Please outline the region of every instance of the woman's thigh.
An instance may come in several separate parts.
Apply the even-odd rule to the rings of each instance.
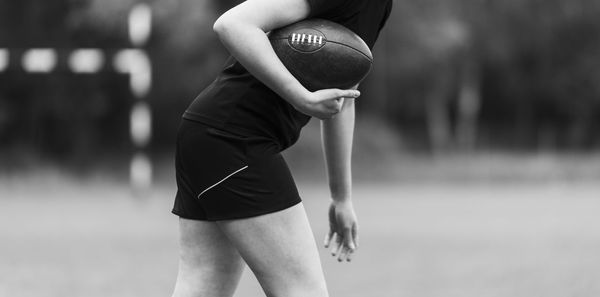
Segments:
[[[243,258],[256,276],[267,296],[276,297],[324,297],[328,295],[316,244],[302,202],[291,207],[281,211],[251,218],[217,222],[220,227],[233,243]]]
[[[244,263],[236,249],[220,229],[215,222],[191,220],[180,218],[180,258],[178,275],[173,297],[201,297],[205,296],[216,297],[231,297],[234,292],[244,268]]]

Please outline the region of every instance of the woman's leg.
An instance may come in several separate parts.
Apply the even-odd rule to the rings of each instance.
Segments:
[[[292,207],[275,213],[239,220],[221,221],[217,223],[235,246],[245,261],[255,274],[267,296],[272,297],[327,297],[328,295],[316,244],[303,205],[300,203]]]
[[[180,254],[179,269],[173,297],[232,297],[244,268],[244,263],[236,249],[214,222],[190,220],[180,218]]]

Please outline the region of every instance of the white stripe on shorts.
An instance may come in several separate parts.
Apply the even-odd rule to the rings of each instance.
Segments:
[[[198,193],[197,199],[200,199],[200,196],[204,194],[204,193],[218,185],[226,180],[232,176],[248,168],[248,166],[245,166],[235,171],[224,178],[216,183],[210,186],[204,190],[199,194]]]

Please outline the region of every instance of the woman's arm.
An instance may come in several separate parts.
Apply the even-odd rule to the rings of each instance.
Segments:
[[[307,0],[247,0],[223,14],[215,23],[213,28],[227,49],[248,71],[301,112],[323,119],[329,118],[338,113],[342,107],[337,99],[341,97],[357,97],[361,94],[355,90],[346,90],[330,89],[311,92],[302,86],[285,67],[276,55],[265,32],[302,20],[309,16],[310,8]]]
[[[340,99],[344,101],[342,110],[336,117],[327,120],[323,120],[321,126],[323,147],[327,170],[332,201],[329,211],[330,230],[325,239],[325,247],[328,247],[331,242],[334,242],[331,249],[333,256],[338,256],[338,260],[342,261],[345,257],[348,262],[351,255],[357,247],[358,233],[358,229],[357,220],[352,203],[352,192],[351,159],[355,114],[354,103],[354,99]]]

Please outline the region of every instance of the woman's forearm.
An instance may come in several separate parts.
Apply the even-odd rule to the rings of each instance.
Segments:
[[[339,202],[350,200],[352,196],[352,183],[351,160],[355,116],[354,99],[345,99],[344,105],[342,110],[338,115],[331,119],[323,120],[321,126],[323,147],[332,199]]]
[[[271,7],[261,10],[260,1],[252,1],[243,3],[224,14],[214,23],[214,30],[224,45],[235,58],[251,73],[266,85],[291,104],[297,107],[302,103],[302,98],[306,97],[307,91],[290,73],[276,55],[265,32],[273,29],[284,24],[288,24],[304,18],[308,15],[308,7],[299,5],[293,13],[289,13],[290,8],[286,7],[286,12],[278,12],[277,8]],[[266,13],[277,14],[277,17],[267,18],[263,16],[254,18],[249,16]]]

